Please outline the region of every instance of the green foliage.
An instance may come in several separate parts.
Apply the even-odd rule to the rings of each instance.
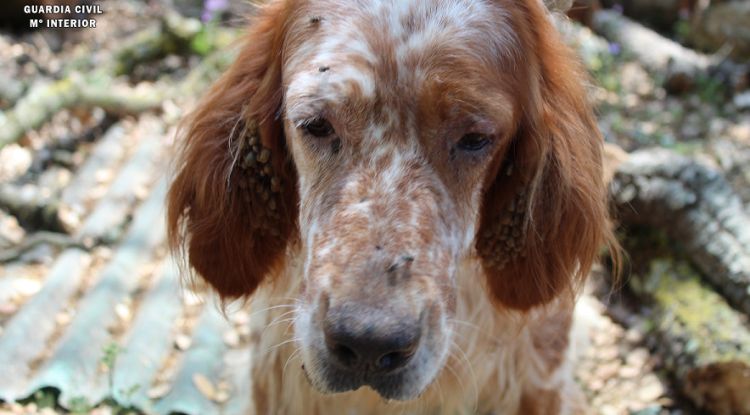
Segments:
[[[134,384],[127,389],[125,390],[121,390],[121,392],[125,397],[129,398],[133,396],[140,388],[141,386],[138,384]]]
[[[673,32],[675,35],[677,41],[681,43],[688,43],[691,36],[692,27],[689,20],[681,19],[674,23]]]
[[[212,52],[215,47],[217,35],[216,26],[212,21],[202,26],[204,27],[192,38],[190,45],[191,51],[199,55],[204,56]]]
[[[41,409],[46,408],[50,408],[55,409],[56,407],[57,398],[60,393],[54,389],[50,388],[45,388],[35,392],[33,395],[26,399],[19,402],[25,405],[31,403],[36,403],[37,408]]]
[[[136,408],[130,407],[126,407],[121,405],[112,398],[109,398],[102,402],[102,404],[111,408],[113,414],[118,415],[138,415],[144,413]],[[133,390],[133,393],[140,387],[136,385],[135,390]]]
[[[623,90],[616,69],[618,64],[616,56],[610,53],[604,52],[590,57],[587,63],[588,67],[598,84],[605,88],[607,90],[612,92],[619,93]]]
[[[110,392],[110,396],[102,404],[111,407],[113,413],[117,415],[127,415],[141,413],[135,408],[127,407],[123,406],[114,399],[114,372],[117,359],[120,353],[124,350],[115,340],[104,347],[101,362],[108,370],[108,377]],[[141,385],[135,384],[126,389],[120,391],[124,397],[129,398],[139,390]]]
[[[221,27],[216,21],[212,20],[207,23],[202,25],[200,30],[191,38],[189,48],[191,53],[201,56],[206,56],[222,48],[229,46],[236,38],[237,34],[235,30]]]
[[[81,397],[77,397],[70,400],[69,409],[72,414],[79,415],[89,414],[93,408],[93,406],[85,398]]]
[[[111,371],[112,371],[118,355],[122,350],[118,343],[113,341],[104,347],[103,352],[103,356],[100,361]]]
[[[728,94],[727,93],[727,88],[721,80],[709,75],[703,75],[696,78],[696,92],[703,102],[713,105],[718,105],[723,103]]]

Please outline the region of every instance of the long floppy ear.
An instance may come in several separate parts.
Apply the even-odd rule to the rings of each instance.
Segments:
[[[587,79],[570,50],[561,42],[539,0],[520,1],[518,33],[528,64],[525,86],[529,89],[520,107],[522,112],[515,137],[487,182],[476,245],[493,299],[502,306],[522,310],[547,303],[566,291],[572,295],[585,278],[604,243],[617,247],[609,225],[606,188],[602,176],[602,140],[586,95],[585,86]]]
[[[281,102],[281,84],[280,59],[283,40],[283,27],[289,12],[284,1],[276,1],[261,9],[252,24],[239,56],[229,69],[214,85],[183,125],[182,146],[178,155],[175,177],[169,190],[167,219],[170,247],[188,257],[191,267],[225,299],[250,295],[266,275],[282,262],[289,239],[295,237],[297,209],[296,174],[286,152],[281,122],[276,118]]]

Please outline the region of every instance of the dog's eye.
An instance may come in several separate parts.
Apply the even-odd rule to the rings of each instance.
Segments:
[[[322,138],[327,137],[334,133],[334,130],[330,123],[326,119],[322,118],[316,118],[306,122],[303,126],[304,130],[309,134],[315,137]]]
[[[478,133],[470,133],[463,136],[459,141],[457,145],[461,150],[468,151],[476,151],[480,150],[486,146],[490,142],[489,138],[485,135]]]

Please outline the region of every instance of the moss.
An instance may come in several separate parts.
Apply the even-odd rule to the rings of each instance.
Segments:
[[[705,284],[690,266],[683,261],[661,258],[650,261],[650,269],[642,280],[642,287],[654,301],[653,318],[657,329],[667,335],[679,347],[681,342],[682,351],[692,356],[696,366],[711,363],[739,360],[750,364],[750,335],[740,314],[732,309],[724,299]]]

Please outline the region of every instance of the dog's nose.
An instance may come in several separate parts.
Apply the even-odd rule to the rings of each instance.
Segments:
[[[419,321],[403,316],[396,316],[385,310],[352,306],[344,306],[329,309],[324,322],[323,329],[326,345],[333,360],[345,368],[352,370],[366,370],[382,373],[394,371],[406,365],[415,353],[419,344],[421,332]]]

